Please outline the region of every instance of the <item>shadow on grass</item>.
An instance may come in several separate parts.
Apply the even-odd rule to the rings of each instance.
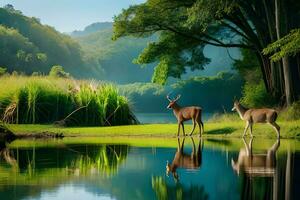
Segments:
[[[206,134],[226,134],[224,135],[230,134],[236,130],[238,130],[230,127],[226,127],[224,128],[219,129],[215,129],[208,131],[206,131]]]

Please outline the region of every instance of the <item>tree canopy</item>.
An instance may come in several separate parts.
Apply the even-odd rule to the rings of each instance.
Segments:
[[[272,1],[260,0],[188,0],[184,1],[178,0],[149,0],[141,4],[132,6],[127,9],[123,10],[121,14],[115,17],[114,22],[114,39],[130,35],[137,37],[146,37],[155,33],[159,34],[158,40],[149,44],[136,60],[139,64],[157,62],[156,67],[152,81],[164,84],[168,77],[178,77],[185,72],[187,68],[196,69],[202,69],[204,65],[209,62],[203,54],[203,46],[210,45],[226,48],[240,48],[252,50],[259,63],[263,82],[268,92],[280,99],[287,89],[285,86],[288,82],[286,79],[290,80],[292,84],[296,83],[300,77],[290,77],[284,69],[284,74],[280,73],[281,69],[289,68],[292,69],[289,65],[284,65],[281,63],[274,63],[266,56],[261,52],[265,47],[276,40],[288,30],[294,27],[300,27],[300,2],[296,0],[277,0]],[[300,89],[294,85],[293,95],[296,96],[300,93]],[[282,13],[278,17],[278,8]],[[279,31],[275,28],[280,27]],[[299,62],[296,68],[299,68]]]

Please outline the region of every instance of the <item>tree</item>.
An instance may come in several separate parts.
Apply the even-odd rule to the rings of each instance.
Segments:
[[[201,69],[207,62],[202,52],[204,45],[212,45],[227,48],[241,48],[250,49],[255,55],[259,63],[263,81],[268,93],[280,100],[285,94],[285,88],[281,62],[273,63],[262,51],[267,45],[277,40],[275,16],[275,1],[259,0],[188,0],[184,1],[178,0],[148,0],[147,2],[138,5],[132,6],[125,10],[114,19],[114,34],[113,39],[117,39],[124,36],[132,35],[138,37],[145,37],[155,33],[159,34],[159,40],[149,44],[147,48],[142,52],[137,62],[141,64],[159,61],[155,70],[153,82],[165,83],[164,79],[171,76],[178,77],[183,73],[187,67],[194,69]],[[284,12],[278,23],[284,24],[286,31],[291,27],[300,27],[300,15],[298,11],[300,7],[300,2],[295,0],[281,1],[280,9]],[[300,81],[300,75],[291,77],[293,86]],[[293,64],[299,67],[300,63],[294,60],[289,62],[288,68],[295,69],[289,65]],[[293,97],[300,94],[300,90],[293,90]]]
[[[65,72],[62,66],[56,65],[52,67],[49,73],[49,76],[56,77],[66,78],[70,78],[70,74]]]

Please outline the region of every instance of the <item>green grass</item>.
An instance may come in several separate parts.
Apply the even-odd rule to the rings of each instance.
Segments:
[[[32,77],[20,76],[5,76],[0,78],[0,120],[7,123],[14,124],[47,124],[57,122],[62,125],[73,126],[96,126],[132,124],[136,122],[135,118],[130,109],[128,100],[123,96],[119,95],[118,89],[114,85],[100,82],[69,79],[57,78],[45,76]]]
[[[149,124],[147,125],[136,125],[120,126],[98,127],[85,127],[59,128],[52,125],[9,125],[9,127],[12,131],[18,135],[34,134],[39,133],[47,132],[48,133],[62,133],[66,136],[95,137],[121,136],[136,137],[175,137],[177,133],[177,124]],[[233,122],[209,122],[204,124],[205,130],[204,137],[229,138],[237,138],[241,137],[244,129],[245,123],[241,121],[235,121]],[[281,138],[300,138],[300,119],[295,121],[286,121],[288,122],[279,121],[278,123],[281,127]],[[255,137],[262,138],[276,138],[276,134],[272,127],[266,124],[255,124],[253,128],[253,132]],[[185,125],[185,130],[187,134],[191,129],[191,125]],[[197,128],[193,134],[198,134],[198,130]]]

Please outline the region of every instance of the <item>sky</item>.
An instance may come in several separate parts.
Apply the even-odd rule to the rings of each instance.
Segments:
[[[7,4],[12,4],[15,9],[22,11],[24,15],[39,18],[43,24],[46,24],[55,27],[58,31],[63,32],[71,32],[75,30],[82,30],[88,25],[95,22],[102,22],[113,21],[113,16],[119,14],[123,8],[127,8],[131,5],[138,4],[143,2],[146,0],[0,0],[0,6],[2,7]]]

